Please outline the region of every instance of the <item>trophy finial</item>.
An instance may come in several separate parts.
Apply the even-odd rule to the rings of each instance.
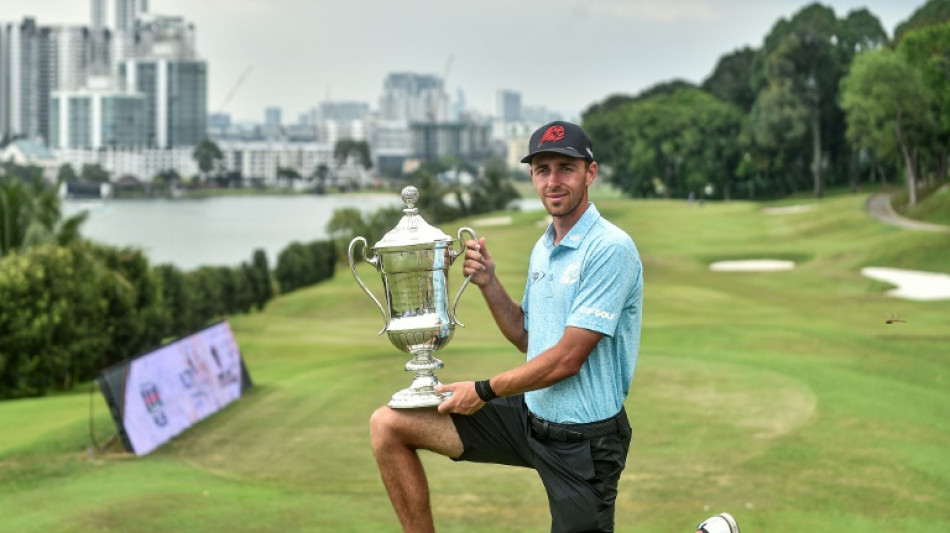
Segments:
[[[413,186],[405,186],[401,192],[401,197],[408,209],[414,209],[417,201],[419,197],[419,193],[417,188]]]

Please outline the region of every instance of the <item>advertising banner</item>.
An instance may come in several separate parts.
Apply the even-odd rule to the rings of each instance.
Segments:
[[[240,397],[245,387],[251,384],[228,322],[221,322],[204,330],[183,338],[103,372],[99,381],[127,447],[137,455],[145,455],[199,421],[209,416]]]

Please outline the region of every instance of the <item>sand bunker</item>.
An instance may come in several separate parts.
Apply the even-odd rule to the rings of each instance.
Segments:
[[[796,264],[792,261],[768,259],[760,259],[758,260],[747,260],[725,261],[714,262],[709,265],[710,270],[717,271],[744,272],[792,270]]]
[[[920,301],[928,301],[946,299],[950,299],[950,275],[946,274],[881,267],[866,267],[861,270],[862,275],[874,279],[896,285],[896,289],[888,290],[886,295]]]
[[[510,225],[512,222],[512,216],[500,216],[498,217],[494,217],[484,218],[477,220],[473,221],[472,224],[477,227],[484,227],[499,226]]]
[[[765,208],[761,210],[765,214],[773,215],[796,214],[811,211],[816,208],[814,204],[803,204],[801,205],[797,205],[778,207]]]

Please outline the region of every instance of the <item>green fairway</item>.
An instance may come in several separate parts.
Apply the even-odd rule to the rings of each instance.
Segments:
[[[941,532],[950,528],[950,300],[917,302],[885,296],[889,285],[860,276],[861,266],[884,266],[950,273],[950,234],[901,230],[871,219],[864,210],[865,194],[771,204],[744,202],[693,204],[683,201],[632,201],[605,194],[595,201],[600,212],[633,235],[644,260],[646,287],[641,355],[627,407],[635,433],[618,500],[617,532],[685,532],[708,515],[726,510],[738,518],[743,532],[839,533],[844,531]],[[367,422],[373,410],[410,381],[401,368],[408,358],[377,333],[383,318],[343,266],[331,282],[277,298],[263,312],[229,319],[256,386],[242,399],[142,459],[124,453],[90,454],[90,387],[47,398],[0,402],[0,532],[394,532],[400,529],[377,474],[369,444]],[[546,497],[535,472],[508,467],[457,463],[424,453],[439,532],[544,532],[549,526]],[[482,379],[523,361],[498,332],[476,287],[468,288],[457,310],[464,327],[438,356],[446,363],[438,376],[444,381]],[[486,238],[501,278],[515,297],[521,296],[529,251],[542,230],[543,212],[514,213],[512,225],[479,227],[478,218],[439,225],[448,235],[467,224]],[[796,269],[778,272],[712,272],[709,262],[732,259],[780,259],[796,261]],[[104,441],[114,428],[98,391],[91,404],[96,440]],[[366,264],[359,271],[367,285],[382,298],[380,277]],[[813,204],[811,211],[773,215],[764,207]],[[461,280],[460,264],[452,268],[453,293]],[[907,322],[886,324],[895,315]]]

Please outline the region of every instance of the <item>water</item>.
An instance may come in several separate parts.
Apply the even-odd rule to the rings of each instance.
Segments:
[[[67,200],[63,202],[64,215],[69,216],[87,209],[91,214],[81,229],[82,235],[98,242],[118,246],[132,246],[144,250],[152,265],[171,263],[187,271],[207,265],[235,266],[250,259],[255,249],[265,249],[273,269],[279,252],[292,242],[307,242],[327,238],[326,225],[335,210],[344,207],[355,207],[366,213],[388,206],[405,207],[397,193],[388,194],[214,197],[203,199],[157,199],[93,201]]]

